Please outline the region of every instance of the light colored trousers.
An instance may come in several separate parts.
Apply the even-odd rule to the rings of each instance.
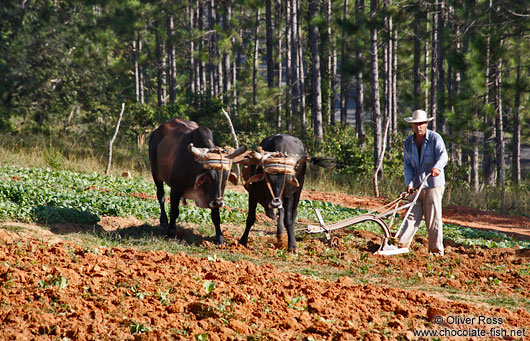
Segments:
[[[428,251],[438,255],[444,255],[443,236],[442,213],[442,199],[445,187],[441,186],[439,187],[424,188],[421,193],[416,203],[412,209],[405,223],[399,239],[399,245],[402,247],[409,247],[423,217],[425,221],[428,233]],[[414,195],[408,199],[412,202]]]

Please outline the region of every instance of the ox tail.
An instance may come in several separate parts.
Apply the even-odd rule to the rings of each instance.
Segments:
[[[156,131],[150,135],[149,140],[148,151],[150,163],[151,172],[154,179],[156,182],[156,180],[160,181],[158,178],[158,168],[157,153],[157,149],[158,145],[157,136],[155,135]]]
[[[327,169],[331,169],[335,167],[335,157],[311,157],[309,161],[310,162],[312,166],[319,166]]]

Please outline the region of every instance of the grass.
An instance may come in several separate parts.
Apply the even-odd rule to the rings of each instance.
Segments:
[[[15,225],[6,224],[6,225],[1,226],[1,228],[8,231],[15,232],[17,233],[22,232],[27,230],[26,228],[21,226]]]
[[[48,168],[88,173],[93,172],[103,174],[107,163],[108,153],[108,140],[90,141],[83,137],[69,138],[37,136],[24,137],[0,135],[0,165],[15,165],[27,167]],[[326,173],[321,169],[308,167],[305,189],[311,189],[328,192],[339,192],[361,196],[373,196],[372,174],[367,174],[360,176],[350,176],[338,174],[331,176],[321,176]],[[131,172],[133,176],[151,179],[150,168],[148,158],[147,145],[139,146],[135,143],[127,144],[118,139],[113,145],[113,159],[110,174],[119,175],[126,171]],[[501,210],[500,189],[494,188],[486,188],[477,193],[469,190],[467,186],[458,184],[447,179],[449,184],[444,197],[444,205],[452,204],[497,211]],[[530,178],[524,180],[521,186],[507,186],[505,196],[505,213],[509,214],[530,216]],[[402,174],[398,176],[388,175],[379,181],[380,196],[394,199],[404,188]]]
[[[23,137],[0,135],[0,165],[13,165],[26,167],[49,168],[60,170],[69,170],[77,172],[95,172],[103,174],[108,161],[108,141],[102,141],[91,145],[85,141],[60,138],[50,138],[42,136]],[[147,146],[131,146],[114,143],[113,148],[113,158],[110,173],[118,175],[125,171],[133,172],[133,176],[150,177],[150,171],[147,150]]]

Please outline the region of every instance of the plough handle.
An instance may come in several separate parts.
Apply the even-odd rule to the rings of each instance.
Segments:
[[[426,175],[426,176],[419,186],[415,195],[413,201],[406,205],[410,205],[401,223],[399,228],[396,232],[394,236],[394,238],[399,238],[399,236],[403,228],[406,221],[417,201],[429,177],[431,177],[432,173],[430,173]]]

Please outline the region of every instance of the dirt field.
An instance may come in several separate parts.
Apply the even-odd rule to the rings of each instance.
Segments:
[[[486,335],[482,339],[530,339],[530,249],[491,249],[463,246],[448,242],[446,258],[436,258],[427,254],[425,238],[418,237],[411,253],[392,257],[374,256],[369,252],[380,240],[374,233],[360,231],[343,241],[332,251],[322,238],[303,238],[305,247],[296,255],[289,255],[276,245],[270,220],[260,215],[260,223],[254,229],[247,249],[236,244],[242,227],[222,225],[229,245],[217,247],[205,238],[200,245],[208,250],[209,258],[191,257],[184,253],[173,254],[162,251],[141,252],[131,248],[90,248],[64,239],[66,232],[82,229],[78,226],[57,225],[49,229],[18,223],[3,224],[0,234],[0,339],[79,339],[117,340],[134,339],[231,340],[368,340],[419,339],[413,332],[434,331],[453,336],[464,335],[463,339],[477,339],[475,335]],[[508,217],[451,206],[444,211],[444,221],[470,227],[500,230],[518,238],[530,239],[530,219],[523,217]],[[382,200],[308,191],[304,195],[306,199],[329,201],[351,207],[375,208],[383,204]],[[107,217],[100,224],[101,229],[114,230],[141,225],[138,220]],[[220,252],[250,260],[228,261],[216,255]]]

